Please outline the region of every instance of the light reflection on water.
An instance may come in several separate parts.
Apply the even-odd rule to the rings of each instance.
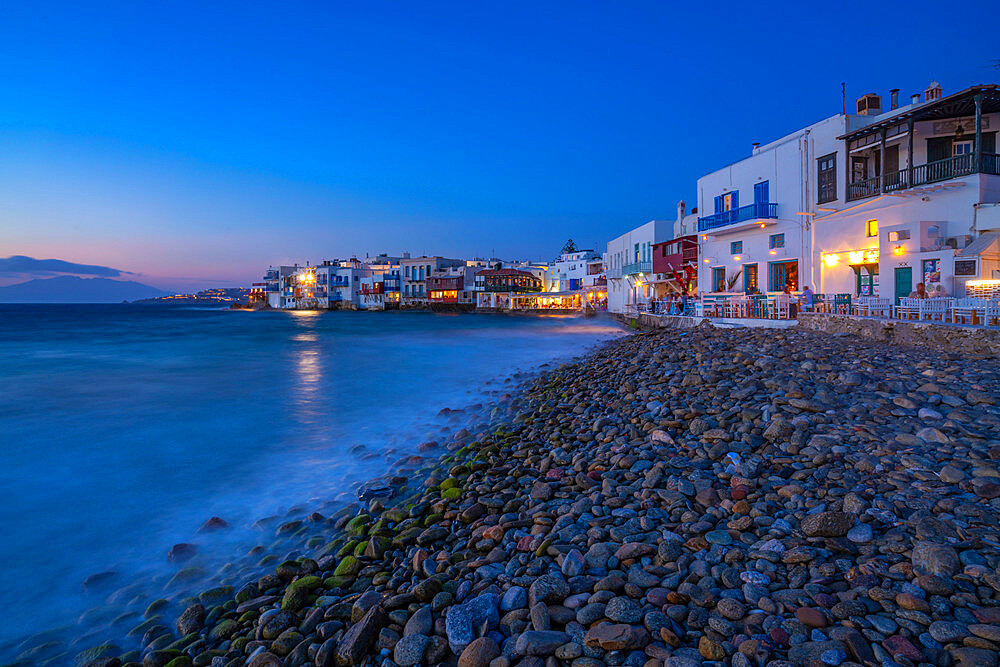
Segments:
[[[142,579],[175,572],[163,556],[175,542],[194,541],[208,564],[225,561],[232,550],[258,539],[248,528],[255,521],[306,501],[330,499],[385,471],[388,462],[414,451],[419,442],[439,438],[444,425],[436,416],[441,407],[458,408],[487,401],[510,373],[579,352],[584,346],[620,331],[606,321],[564,317],[442,316],[413,313],[253,313],[132,306],[0,306],[0,479],[0,559],[6,570],[0,581],[0,607],[18,609],[0,628],[0,662],[9,657],[2,644],[29,631],[73,622],[88,606],[104,602],[80,595],[80,581],[97,571],[116,570],[120,587],[142,571]],[[234,528],[209,538],[195,531],[211,515],[223,516]],[[163,595],[157,583],[146,594]]]

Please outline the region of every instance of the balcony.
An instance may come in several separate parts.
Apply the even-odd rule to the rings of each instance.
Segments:
[[[482,291],[489,292],[517,292],[522,293],[539,292],[543,291],[540,285],[482,285],[477,287]]]
[[[761,219],[777,219],[777,203],[756,202],[751,204],[734,209],[698,218],[698,231],[701,232],[726,226],[737,223]]]
[[[910,169],[899,170],[849,184],[847,191],[847,201],[853,201],[878,195],[971,175],[978,173],[993,175],[1000,175],[1000,155],[989,153],[980,154],[978,166],[974,154],[960,155],[912,167],[912,175]]]
[[[644,261],[642,262],[636,262],[624,265],[621,272],[625,275],[644,273],[652,273],[652,261]]]

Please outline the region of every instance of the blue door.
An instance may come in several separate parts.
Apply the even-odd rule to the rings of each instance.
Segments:
[[[898,306],[901,297],[908,297],[913,288],[912,279],[912,267],[896,267],[894,271],[894,290],[895,302]]]
[[[762,217],[767,214],[766,210],[769,197],[769,181],[762,181],[754,185],[754,193],[755,215],[757,217]]]

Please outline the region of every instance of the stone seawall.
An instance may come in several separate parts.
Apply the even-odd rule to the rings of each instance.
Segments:
[[[1000,329],[944,324],[937,322],[922,322],[899,320],[880,320],[837,315],[803,313],[799,315],[799,328],[829,334],[847,334],[878,342],[889,343],[906,347],[927,348],[981,358],[1000,358]]]
[[[735,318],[710,318],[699,316],[660,316],[647,313],[640,313],[636,315],[629,315],[615,314],[616,319],[627,327],[646,330],[675,329],[685,329],[697,327],[704,324],[710,325],[716,328],[761,328],[782,329],[796,327],[796,320],[778,320]]]

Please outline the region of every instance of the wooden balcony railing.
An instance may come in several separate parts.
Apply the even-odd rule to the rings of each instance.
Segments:
[[[981,154],[978,166],[973,154],[958,155],[945,159],[914,166],[912,171],[905,169],[889,172],[883,175],[855,182],[848,185],[847,200],[852,201],[890,192],[966,176],[978,173],[993,175],[1000,175],[1000,154]]]

